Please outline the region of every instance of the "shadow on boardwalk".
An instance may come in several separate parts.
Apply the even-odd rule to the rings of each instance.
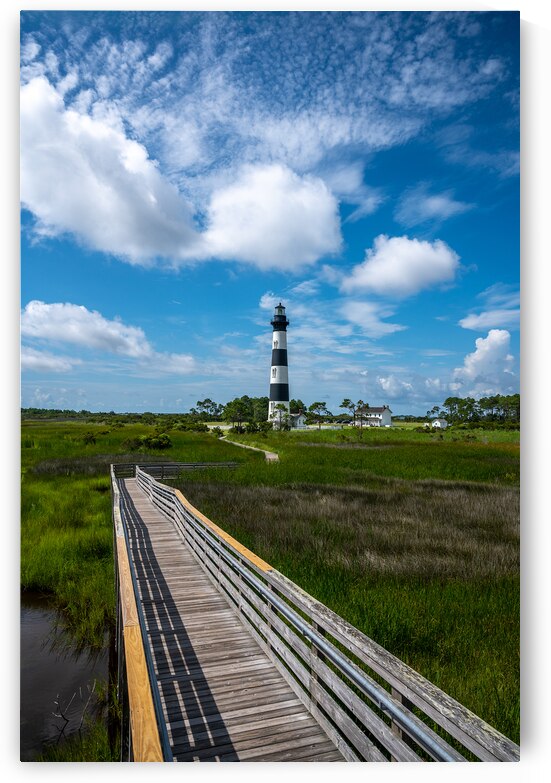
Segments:
[[[181,618],[166,581],[156,558],[148,531],[135,507],[126,487],[121,481],[121,497],[130,538],[130,546],[138,583],[147,586],[148,594],[142,594],[142,606],[152,646],[160,693],[163,702],[171,746],[176,760],[237,761],[238,757],[203,671],[184,623]]]

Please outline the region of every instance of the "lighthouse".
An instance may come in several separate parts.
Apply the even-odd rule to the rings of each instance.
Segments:
[[[288,416],[290,412],[287,349],[287,327],[289,323],[285,313],[285,308],[280,302],[275,308],[274,314],[271,323],[273,327],[271,368],[270,381],[269,420],[274,422],[275,427],[280,419],[278,405],[283,405]]]

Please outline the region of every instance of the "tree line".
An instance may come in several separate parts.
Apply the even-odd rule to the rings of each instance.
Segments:
[[[86,421],[92,423],[108,423],[112,426],[121,426],[132,423],[142,423],[161,427],[164,432],[173,428],[206,430],[206,422],[225,422],[236,428],[254,430],[273,426],[269,419],[269,398],[244,395],[221,405],[208,397],[199,401],[186,413],[117,413],[113,411],[95,413],[85,410],[21,408],[22,419],[67,421]],[[400,415],[394,417],[395,421],[414,422],[425,422],[441,416],[451,424],[507,426],[520,426],[520,394],[484,396],[477,400],[471,397],[462,398],[451,396],[445,399],[441,406],[437,405],[427,411],[425,416]],[[341,413],[332,413],[324,401],[315,401],[308,406],[300,399],[291,399],[290,404],[290,414],[304,413],[307,424],[338,423],[350,423],[362,427],[366,424],[370,408],[369,403],[361,399],[355,402],[346,397],[340,405]],[[287,428],[286,410],[276,411],[276,422],[283,428]]]
[[[428,419],[440,416],[444,417],[450,424],[459,423],[471,423],[520,424],[520,393],[511,395],[495,395],[481,398],[477,400],[471,397],[462,398],[458,397],[448,397],[441,406],[434,406],[427,414]]]

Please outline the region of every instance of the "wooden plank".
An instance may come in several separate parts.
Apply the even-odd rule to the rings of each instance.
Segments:
[[[270,732],[256,732],[226,744],[213,746],[208,740],[199,741],[194,749],[186,748],[184,743],[174,745],[174,756],[179,761],[200,759],[209,756],[215,755],[223,759],[223,755],[238,754],[240,762],[261,752],[269,752],[270,748],[280,750],[328,744],[327,736],[321,734],[318,726],[314,725],[300,730],[290,727],[276,727]]]
[[[143,761],[152,762],[163,761],[163,758],[149,681],[141,634],[139,626],[126,626],[123,632],[125,647],[125,655],[130,711],[130,719],[132,730],[132,743],[134,759],[139,762]]]
[[[141,575],[150,581],[142,590],[153,653],[157,659],[161,696],[165,711],[173,704],[176,710],[168,724],[171,735],[176,736],[180,730],[186,743],[188,731],[195,727],[195,737],[212,744],[212,734],[223,742],[227,734],[227,725],[238,735],[241,744],[249,750],[261,736],[260,752],[273,737],[284,731],[305,749],[303,729],[297,734],[299,725],[308,724],[314,740],[313,748],[325,746],[325,752],[336,754],[335,748],[264,654],[260,652],[247,631],[240,623],[225,594],[218,593],[201,569],[201,578],[191,576],[192,568],[188,563],[186,576],[182,573],[183,559],[175,554],[175,546],[182,547],[181,538],[163,532],[163,525],[171,525],[168,520],[148,514],[149,521],[135,519],[135,525],[146,524],[150,532],[147,552],[135,551]],[[186,713],[186,690],[193,682],[196,715]],[[178,640],[178,626],[181,622],[185,628],[186,642],[183,646]],[[209,637],[212,615],[218,614],[216,633]],[[159,604],[159,597],[165,589],[171,590],[166,602]],[[213,757],[212,748],[207,748],[203,758]],[[229,746],[222,755],[231,756],[235,751]],[[136,535],[141,541],[142,537],[137,528]],[[174,628],[164,629],[170,622]],[[222,708],[217,702],[221,698]]]
[[[125,627],[138,625],[138,616],[134,593],[129,561],[124,538],[116,537],[117,553],[117,559],[119,579],[119,592],[123,626]]]

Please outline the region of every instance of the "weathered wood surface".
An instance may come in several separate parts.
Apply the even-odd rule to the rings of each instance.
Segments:
[[[114,483],[114,504],[113,508],[118,579],[122,624],[122,633],[124,638],[126,675],[132,734],[132,750],[134,759],[139,762],[162,762],[163,757],[153,700],[149,680],[146,660],[131,574],[128,553],[120,513],[120,495],[118,489]]]
[[[133,479],[121,481],[124,515],[129,534],[131,555],[135,570],[165,718],[175,761],[345,761],[342,756],[268,657],[243,626],[235,610],[205,575],[171,523],[152,504]]]

